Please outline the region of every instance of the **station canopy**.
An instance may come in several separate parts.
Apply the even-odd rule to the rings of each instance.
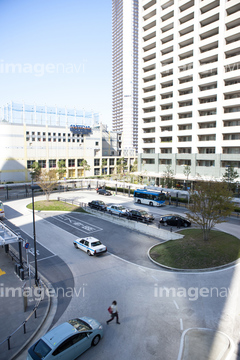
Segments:
[[[19,242],[21,239],[21,237],[14,232],[6,225],[1,221],[0,222],[0,245],[6,245]]]

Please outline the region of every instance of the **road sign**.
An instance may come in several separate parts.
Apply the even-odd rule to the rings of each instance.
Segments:
[[[29,248],[29,244],[28,241],[25,245],[25,249],[28,249]]]

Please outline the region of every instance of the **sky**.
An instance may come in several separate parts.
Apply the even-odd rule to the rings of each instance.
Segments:
[[[23,101],[27,104],[46,105],[81,109],[100,113],[100,120],[111,129],[112,125],[112,100],[111,21],[111,0],[43,0],[39,1],[33,0],[0,0],[0,106],[12,101],[19,103]]]

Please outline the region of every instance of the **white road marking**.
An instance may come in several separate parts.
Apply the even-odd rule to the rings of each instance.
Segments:
[[[76,219],[74,223],[73,223],[73,220],[64,215],[60,215],[55,217],[56,220],[64,223],[65,224],[66,224],[66,220],[69,221],[68,225],[78,230],[82,231],[87,234],[91,233],[90,232],[94,233],[95,232],[102,231],[103,229],[88,223],[83,221],[76,221]],[[72,225],[72,222],[73,224],[81,225],[77,227],[77,226]],[[63,220],[61,219],[62,217],[63,219]],[[88,225],[83,225],[86,224]],[[85,230],[87,231],[84,231]]]
[[[183,321],[184,320],[180,319],[180,330],[183,331]]]
[[[179,310],[179,307],[176,301],[175,300],[173,301],[177,309]]]
[[[43,258],[37,260],[38,262],[44,260],[54,257],[57,257],[57,255],[53,255]],[[34,261],[29,262],[32,263],[34,263]]]

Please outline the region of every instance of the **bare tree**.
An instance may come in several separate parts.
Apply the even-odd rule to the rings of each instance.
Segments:
[[[210,181],[212,182],[202,182],[196,185],[196,190],[192,193],[191,197],[192,203],[191,201],[190,208],[191,212],[187,214],[188,219],[200,226],[203,232],[203,239],[207,241],[209,238],[210,231],[216,224],[221,223],[225,221],[225,217],[229,216],[234,209],[234,205],[232,201],[231,193],[228,188],[226,183],[220,182]]]
[[[49,201],[50,195],[53,190],[57,185],[57,170],[51,169],[53,170],[42,170],[40,175],[38,179],[38,184],[41,188],[45,194],[46,196],[47,201]]]

